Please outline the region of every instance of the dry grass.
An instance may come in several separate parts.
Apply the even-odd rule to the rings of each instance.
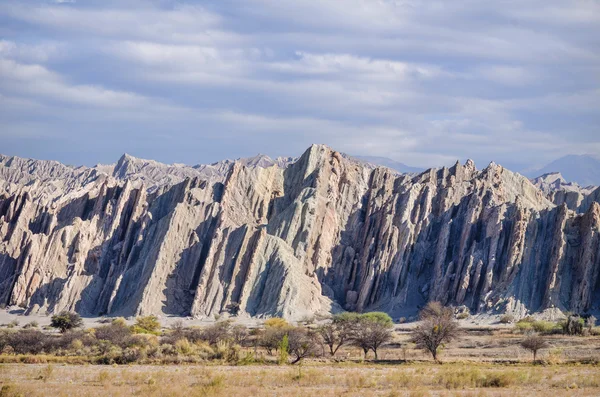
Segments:
[[[258,396],[431,396],[542,396],[550,393],[554,396],[573,395],[575,391],[578,396],[600,396],[600,367],[588,365],[572,366],[534,366],[528,365],[506,366],[486,364],[460,363],[439,365],[419,363],[398,365],[346,364],[326,364],[312,363],[303,367],[281,366],[247,366],[243,367],[213,366],[96,366],[4,364],[0,366],[1,395],[45,396],[99,396],[103,395],[122,396]]]

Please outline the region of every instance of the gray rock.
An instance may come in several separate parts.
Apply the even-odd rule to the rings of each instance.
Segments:
[[[388,168],[368,166],[322,145],[314,145],[297,160],[258,157],[203,166],[168,165],[124,155],[116,165],[74,168],[51,162],[0,156],[0,303],[21,306],[31,312],[54,312],[67,309],[89,316],[159,314],[203,318],[239,307],[240,316],[282,316],[293,319],[343,310],[384,310],[396,317],[415,311],[429,300],[468,308],[472,314],[493,310],[523,313],[553,308],[581,312],[598,306],[600,259],[600,196],[594,191],[572,205],[556,202],[527,179],[493,163],[479,172],[472,161],[447,168],[431,169],[417,175],[400,174]]]

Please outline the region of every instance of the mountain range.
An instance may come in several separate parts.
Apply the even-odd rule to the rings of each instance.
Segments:
[[[600,186],[600,157],[592,155],[567,155],[556,160],[539,169],[525,171],[524,174],[531,178],[546,174],[555,173],[560,173],[563,178],[567,181],[577,183],[582,186]]]
[[[428,301],[437,300],[445,304],[466,306],[474,313],[512,313],[518,316],[547,309],[558,309],[584,313],[600,310],[600,189],[572,184],[554,172],[531,180],[494,163],[479,171],[471,160],[448,167],[405,171],[374,165],[372,159],[355,159],[323,145],[312,145],[301,157],[272,159],[265,155],[199,166],[169,165],[124,155],[115,164],[73,168],[57,162],[0,156],[0,304],[24,307],[28,313],[49,313],[70,309],[87,316],[113,315],[126,316],[150,314],[203,317],[229,313],[244,316],[282,316],[291,319],[346,310],[383,310],[394,316],[411,315]]]

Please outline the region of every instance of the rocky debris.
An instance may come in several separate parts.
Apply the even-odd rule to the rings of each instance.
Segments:
[[[413,314],[430,299],[468,308],[471,313],[510,311],[518,315],[552,308],[580,312],[597,309],[600,286],[600,191],[591,192],[576,206],[555,203],[528,179],[493,163],[479,172],[472,161],[446,168],[432,169],[417,175],[398,173],[388,168],[367,166],[325,146],[313,145],[300,158],[272,160],[265,156],[192,167],[160,163],[123,156],[114,167],[72,168],[57,163],[1,157],[0,180],[4,188],[0,196],[0,303],[18,305],[32,312],[53,312],[65,309],[92,316],[153,314],[204,317],[239,308],[240,316],[284,316],[293,320],[311,314],[345,310],[384,310],[396,317]]]

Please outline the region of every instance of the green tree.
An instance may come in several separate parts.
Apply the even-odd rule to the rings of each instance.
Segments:
[[[366,359],[369,350],[373,350],[376,361],[378,358],[378,349],[384,344],[390,341],[392,338],[393,320],[385,313],[381,312],[372,312],[359,315],[352,338],[353,344],[363,350]]]
[[[58,329],[62,333],[63,333],[69,330],[81,327],[83,325],[83,321],[79,314],[66,311],[63,311],[58,314],[51,317],[51,326]]]

